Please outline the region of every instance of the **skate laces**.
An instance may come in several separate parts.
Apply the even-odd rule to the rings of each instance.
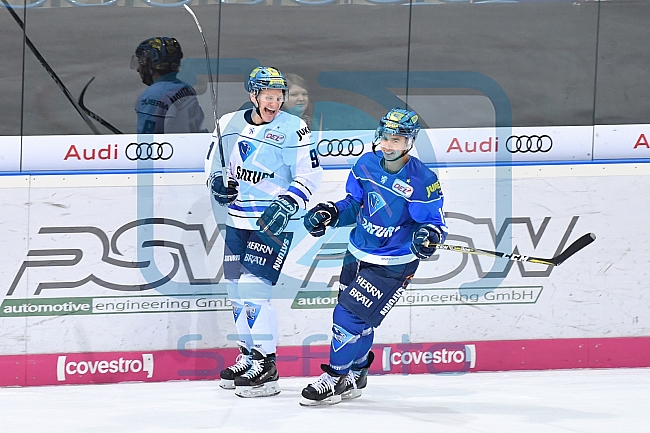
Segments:
[[[263,371],[263,367],[264,361],[262,360],[257,360],[253,359],[251,364],[247,371],[243,374],[243,377],[250,379],[261,373]]]
[[[334,379],[327,373],[323,373],[315,382],[310,385],[320,393],[327,391],[325,390],[331,390],[333,393],[336,385]]]
[[[350,370],[347,374],[344,379],[344,382],[346,386],[346,389],[354,388],[355,390],[357,387],[357,381],[360,375],[360,372],[358,373],[352,370]]]
[[[228,368],[234,372],[237,372],[246,370],[250,367],[251,361],[250,362],[251,355],[245,355],[241,352],[236,359],[236,363],[232,366]]]

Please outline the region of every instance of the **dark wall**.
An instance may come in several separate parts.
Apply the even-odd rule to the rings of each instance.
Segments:
[[[495,122],[492,101],[480,90],[482,81],[492,82],[504,90],[511,107],[513,126],[530,126],[650,123],[648,21],[650,5],[643,1],[571,2],[558,0],[483,4],[434,1],[412,5],[334,4],[315,6],[284,2],[266,5],[192,4],[204,30],[212,59],[220,55],[222,72],[219,76],[219,114],[240,107],[246,100],[242,78],[252,63],[266,64],[303,76],[309,84],[310,98],[316,109],[314,129],[347,129],[368,127],[396,102],[407,100],[429,127],[467,127],[490,126]],[[191,16],[181,7],[120,6],[92,7],[62,7],[43,7],[15,10],[26,23],[27,35],[76,98],[90,78],[96,77],[85,96],[85,105],[124,132],[135,133],[134,103],[144,87],[137,73],[127,66],[138,42],[152,36],[176,36],[185,52],[181,75],[196,87],[210,127],[212,111],[205,72],[203,43]],[[0,135],[90,134],[89,128],[29,49],[23,62],[23,33],[7,10],[0,10],[0,33],[5,55],[0,65],[0,87],[3,93],[0,108]],[[475,73],[476,83],[455,79],[468,72]],[[217,23],[221,12],[220,42]]]

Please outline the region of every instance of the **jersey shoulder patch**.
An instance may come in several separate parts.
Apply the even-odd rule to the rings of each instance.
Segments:
[[[413,196],[414,199],[428,201],[437,199],[443,195],[440,183],[436,174],[422,163],[419,159],[412,157],[412,161],[413,163],[410,168],[410,175],[412,179],[411,184],[415,190]]]

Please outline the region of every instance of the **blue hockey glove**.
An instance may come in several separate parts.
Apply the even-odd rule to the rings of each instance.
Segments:
[[[324,236],[326,229],[326,227],[331,226],[337,221],[339,213],[338,209],[333,202],[324,202],[319,204],[307,212],[304,217],[303,224],[312,236],[317,237]]]
[[[413,234],[412,243],[410,247],[412,253],[417,257],[422,260],[429,258],[434,253],[436,249],[433,244],[438,244],[440,241],[441,233],[439,228],[431,224],[426,224],[421,227]]]
[[[208,181],[212,194],[217,202],[222,205],[228,205],[234,202],[237,198],[238,192],[237,187],[240,185],[233,179],[229,179],[227,188],[224,186],[221,174],[213,174]]]
[[[277,197],[258,219],[256,223],[260,227],[260,231],[276,236],[283,232],[287,225],[291,217],[297,213],[299,208],[297,203],[290,195],[281,195]]]

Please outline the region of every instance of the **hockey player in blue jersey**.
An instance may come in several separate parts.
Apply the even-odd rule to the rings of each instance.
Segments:
[[[420,128],[417,114],[413,111],[396,108],[391,110],[382,118],[376,131],[373,152],[362,155],[349,173],[346,187],[347,197],[337,202],[320,203],[305,214],[304,225],[313,236],[323,236],[327,227],[355,226],[352,230],[339,281],[339,301],[334,310],[329,364],[322,364],[323,374],[314,382],[303,389],[300,404],[304,406],[315,406],[339,403],[342,399],[359,397],[367,382],[367,374],[375,356],[371,350],[375,330],[402,295],[418,267],[420,261],[429,257],[436,251],[434,245],[445,241],[447,232],[443,211],[443,196],[437,176],[418,159],[409,155]],[[382,153],[375,152],[378,145]]]
[[[131,68],[137,70],[144,84],[148,86],[137,99],[135,108],[137,115],[137,133],[144,134],[181,133],[208,132],[203,126],[204,114],[197,98],[195,89],[184,81],[179,80],[177,76],[183,55],[180,45],[175,38],[165,37],[154,37],[143,41],[137,48],[131,60]]]
[[[322,172],[309,129],[303,120],[280,109],[287,98],[288,89],[286,80],[280,71],[271,67],[257,67],[250,74],[246,86],[254,108],[227,114],[220,118],[206,161],[207,183],[215,200],[228,208],[226,227],[224,263],[224,276],[227,281],[241,353],[236,363],[221,372],[221,388],[235,389],[235,393],[243,398],[274,395],[280,392],[275,357],[278,334],[276,313],[271,303],[272,288],[277,282],[291,245],[294,230],[302,228],[302,219],[308,202],[321,180]],[[219,140],[225,150],[227,182],[223,181],[219,150]]]

